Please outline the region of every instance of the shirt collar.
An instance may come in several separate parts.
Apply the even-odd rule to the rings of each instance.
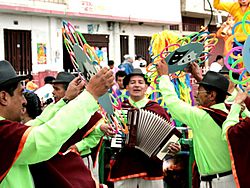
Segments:
[[[224,103],[217,103],[219,104],[215,104],[211,106],[211,108],[218,109],[228,113],[228,109],[226,107]]]
[[[131,99],[131,97],[129,97],[129,100],[128,98],[130,104],[135,107],[138,108],[142,108],[143,107],[148,103],[149,99],[145,97],[141,100],[136,102]]]

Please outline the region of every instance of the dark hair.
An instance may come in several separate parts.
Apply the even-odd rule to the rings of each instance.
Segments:
[[[136,55],[135,60],[138,60],[140,58],[144,59],[145,58],[141,55]]]
[[[208,93],[214,91],[216,92],[216,100],[215,98],[216,103],[223,103],[225,101],[227,94],[221,90],[212,86],[205,85],[201,84],[201,85]]]
[[[55,81],[55,77],[51,76],[46,76],[44,79],[45,84],[49,84],[48,83],[50,84],[54,79]]]
[[[26,98],[27,102],[26,107],[25,105],[26,109],[26,110],[29,116],[33,119],[34,119],[41,114],[42,110],[41,106],[41,102],[39,98],[35,93],[31,92],[24,92],[24,97]]]
[[[114,65],[114,61],[113,60],[109,60],[108,62],[108,66],[113,65]]]
[[[224,56],[219,55],[217,55],[216,60],[217,61],[224,58],[222,57]]]
[[[69,83],[62,83],[65,90],[66,91],[68,87]]]
[[[29,81],[33,80],[33,75],[29,74],[28,73],[27,77]]]
[[[120,70],[116,72],[115,76],[116,82],[118,78],[119,77],[125,77],[127,75],[125,71]]]
[[[13,96],[14,95],[14,91],[16,90],[19,83],[20,82],[16,82],[11,84],[0,86],[0,91],[6,91],[9,95]]]

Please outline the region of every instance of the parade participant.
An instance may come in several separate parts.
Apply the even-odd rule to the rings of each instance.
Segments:
[[[116,82],[118,86],[118,87],[114,92],[116,93],[113,93],[114,97],[117,98],[117,99],[120,104],[123,100],[124,101],[125,98],[128,98],[129,94],[129,93],[125,88],[123,83],[124,77],[125,79],[126,73],[123,71],[119,70],[119,72],[118,70],[115,76]]]
[[[52,102],[53,102],[53,93],[52,95],[53,90],[52,83],[51,85],[52,81],[56,78],[52,76],[46,76],[44,79],[44,85],[36,90],[35,93],[37,94],[41,101],[43,107],[45,107]]]
[[[29,74],[27,76],[29,77],[24,81],[26,82],[25,87],[26,90],[32,92],[30,91],[35,91],[38,87],[38,85],[34,83],[33,79],[33,75]]]
[[[163,60],[157,64],[157,69],[160,76],[161,76],[159,85],[161,93],[162,94],[166,105],[173,118],[185,124],[191,128],[193,132],[193,139],[194,153],[200,175],[201,175],[201,181],[200,188],[218,188],[225,187],[232,188],[236,186],[233,178],[229,153],[227,143],[221,137],[222,130],[217,121],[210,116],[209,111],[211,110],[215,111],[228,112],[228,111],[224,103],[226,96],[229,95],[228,91],[229,82],[225,77],[218,73],[211,71],[207,72],[199,84],[197,96],[197,101],[201,107],[192,106],[180,100],[176,94],[175,89],[168,75],[168,64]]]
[[[224,102],[227,104],[227,108],[231,108],[230,107],[234,100],[238,92],[242,92],[237,86],[229,77],[229,71],[226,66],[222,66],[224,67],[218,72],[228,79],[229,83],[228,90],[229,96],[227,96]],[[201,81],[203,77],[201,74],[201,72],[198,64],[194,62],[189,65],[189,70],[188,70],[197,81],[199,82]],[[248,108],[244,109],[243,114],[242,112],[243,117],[246,117],[250,115],[249,109],[250,109],[250,105],[249,108]],[[239,74],[234,72],[232,74],[233,79],[238,80],[239,78]],[[246,100],[247,101],[249,101],[250,99],[248,96]]]
[[[20,187],[33,188],[34,186],[28,165],[37,163],[48,159],[55,155],[59,150],[63,143],[67,141],[74,132],[85,125],[98,108],[97,99],[105,93],[113,84],[113,73],[105,68],[101,70],[94,76],[90,80],[85,90],[81,93],[83,86],[83,82],[80,82],[80,78],[77,78],[71,82],[64,98],[65,100],[61,100],[61,108],[55,115],[55,116],[40,126],[31,127],[17,122],[21,121],[21,117],[26,101],[23,95],[23,88],[21,85],[20,81],[27,78],[23,76],[17,76],[15,71],[8,61],[2,60],[4,61],[0,61],[0,120],[0,148],[1,152],[0,159],[0,187],[5,188],[15,188]],[[71,100],[66,106],[64,101],[68,101]]]
[[[248,95],[247,91],[245,92],[239,92],[236,97],[233,104],[232,103],[231,109],[227,117],[222,126],[223,130],[222,136],[226,140],[228,140],[229,149],[230,153],[232,168],[233,173],[237,187],[238,188],[248,188],[250,184],[249,174],[250,162],[249,164],[250,157],[248,149],[250,145],[249,138],[250,129],[249,123],[250,125],[250,118],[248,117],[240,121],[240,117],[245,106],[245,102]],[[247,105],[249,108],[249,102]]]
[[[224,60],[223,56],[219,55],[217,55],[215,62],[212,63],[209,68],[210,71],[219,72],[222,68],[224,65]]]
[[[138,149],[128,147],[124,147],[118,154],[114,163],[111,167],[111,171],[110,173],[109,180],[114,182],[114,187],[117,188],[153,188],[151,187],[163,188],[163,178],[162,161],[158,159],[152,159]],[[145,95],[149,83],[140,69],[135,69],[132,73],[128,75],[124,78],[124,85],[129,92],[130,96],[128,100],[124,101],[122,105],[123,108],[139,108],[146,109],[155,113],[168,120],[169,120],[169,117],[165,110],[157,103],[146,98]],[[175,153],[180,150],[180,146],[178,144],[173,144],[169,149]]]
[[[214,0],[213,5],[215,9],[221,10],[225,11],[229,13],[233,16],[235,23],[240,22],[241,22],[245,13],[250,10],[249,3],[250,1],[248,0],[238,0],[238,2],[220,2],[220,0]],[[244,34],[241,24],[239,26],[235,28],[235,33],[243,34],[235,37],[239,42],[243,42],[246,40],[247,36],[248,35]],[[250,31],[250,27],[249,24],[246,24],[245,26],[247,31],[249,32]]]
[[[133,64],[134,68],[138,68],[141,69],[144,74],[146,74],[147,71],[146,70],[147,63],[144,58],[144,57],[140,55],[136,55],[135,60]]]
[[[133,63],[134,59],[133,61],[133,56],[128,54],[127,54],[125,55],[124,56],[124,62],[123,60],[122,64],[119,65],[118,68],[126,72],[126,74],[128,74],[132,73],[134,69]]]
[[[33,178],[35,183],[35,187],[39,188],[48,187],[71,187],[78,188],[96,187],[94,180],[91,175],[90,171],[85,166],[80,155],[81,154],[86,156],[90,154],[92,148],[96,147],[99,143],[104,134],[102,131],[106,130],[111,134],[112,132],[111,127],[109,131],[109,126],[103,123],[102,116],[98,112],[94,112],[96,113],[91,117],[89,121],[83,128],[79,130],[66,141],[61,148],[58,154],[53,157],[49,160],[41,163],[36,164],[31,166],[31,170]],[[65,95],[69,84],[75,77],[75,76],[67,72],[59,72],[55,80],[52,81],[53,86],[54,90],[53,93],[56,103],[62,99]],[[93,158],[95,159],[98,151],[97,148],[93,154]],[[33,122],[32,126],[37,126],[40,125]],[[52,104],[48,107],[52,108],[54,107],[50,107],[57,104]],[[51,115],[51,111],[45,110]],[[44,111],[43,115],[47,114]],[[67,153],[69,152],[75,152],[73,153]]]
[[[42,109],[41,102],[39,98],[35,93],[31,92],[24,92],[24,96],[27,102],[25,106],[21,122],[25,124],[27,122],[33,119],[34,119],[42,113]]]
[[[119,68],[115,66],[115,64],[113,60],[109,60],[108,63],[109,68],[113,71],[114,75],[115,75],[118,70],[119,72]]]

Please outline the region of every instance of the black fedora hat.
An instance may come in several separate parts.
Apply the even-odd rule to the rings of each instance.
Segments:
[[[198,82],[198,84],[203,85],[205,85],[213,87],[218,89],[228,95],[232,95],[230,94],[229,94],[227,90],[228,90],[229,82],[227,78],[220,74],[216,72],[212,71],[208,71],[205,75],[201,81],[202,82]]]
[[[56,77],[55,80],[52,81],[52,84],[57,83],[69,83],[76,77],[72,74],[67,72],[59,72]]]
[[[149,81],[148,83],[147,79],[143,73],[141,69],[137,68],[135,68],[132,73],[129,74],[125,76],[124,81],[123,79],[123,84],[125,88],[129,83],[131,77],[136,75],[141,76],[144,78],[146,84],[149,85]]]
[[[1,61],[0,62],[0,87],[2,86],[6,86],[10,84],[20,82],[22,80],[28,79],[27,78],[27,76],[18,76],[16,73],[16,72],[12,66],[8,61],[4,60],[3,60]]]

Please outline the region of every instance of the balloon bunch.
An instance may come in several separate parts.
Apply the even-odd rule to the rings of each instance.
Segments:
[[[149,52],[152,58],[152,62],[148,65],[146,69],[147,71],[146,75],[148,80],[151,84],[150,86],[151,90],[148,94],[152,99],[158,101],[160,105],[166,108],[162,99],[161,95],[159,91],[158,80],[158,74],[156,68],[157,63],[163,59],[169,64],[170,76],[173,83],[178,96],[183,100],[191,104],[194,104],[194,99],[191,91],[190,76],[183,71],[188,64],[195,61],[199,64],[201,64],[207,60],[209,55],[213,50],[218,41],[216,34],[207,32],[203,30],[199,32],[193,33],[187,36],[180,36],[175,33],[167,30],[153,35],[150,43]]]
[[[249,34],[247,30],[248,24],[250,24],[250,21],[247,20],[247,18],[250,13],[250,11],[249,11],[245,13],[243,18],[241,22],[239,22],[235,23],[232,29],[232,36],[227,39],[225,43],[226,52],[227,52],[224,63],[225,65],[229,70],[229,76],[232,81],[237,84],[244,90],[244,85],[248,84],[250,80],[249,76],[248,75],[250,72],[250,55],[249,51],[250,47],[250,39]],[[237,80],[233,78],[233,72],[241,74],[240,75],[238,80]],[[243,33],[236,33],[235,30],[238,27],[242,27]],[[243,45],[243,42],[238,41],[243,38],[247,38],[247,39]]]

